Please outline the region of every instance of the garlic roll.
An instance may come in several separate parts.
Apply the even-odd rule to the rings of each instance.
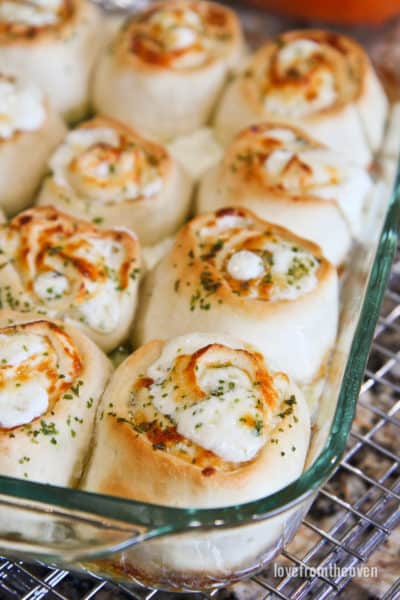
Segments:
[[[240,208],[228,208],[194,218],[179,233],[172,249],[148,276],[142,293],[134,340],[142,345],[161,334],[166,338],[193,331],[218,332],[244,338],[262,352],[271,366],[285,372],[299,383],[309,382],[320,376],[326,360],[335,342],[338,317],[338,282],[336,270],[323,256],[318,246],[297,236],[284,228],[259,219],[250,211]]]
[[[77,329],[63,326],[40,316],[22,314],[7,310],[0,310],[0,474],[63,486],[75,486],[81,476],[87,457],[97,405],[111,372],[110,362],[97,346]]]
[[[50,174],[44,182],[37,201],[41,205],[52,205],[74,215],[91,221],[101,227],[123,226],[133,230],[144,245],[152,245],[173,234],[184,221],[190,206],[192,190],[192,181],[178,162],[162,146],[147,139],[120,123],[108,118],[97,117],[70,131],[62,145],[58,148],[49,161]]]
[[[3,0],[0,4],[0,69],[36,83],[47,94],[54,109],[69,120],[81,118],[88,108],[90,77],[96,57],[104,42],[101,30],[103,19],[98,8],[86,0]]]
[[[51,207],[38,207],[23,212],[7,224],[0,226],[0,302],[2,307],[24,312],[33,311],[70,323],[80,328],[105,351],[112,350],[126,338],[131,327],[135,311],[141,263],[138,239],[128,231],[115,229],[103,231],[86,222],[78,220]]]
[[[363,228],[363,209],[373,190],[373,182],[366,170],[316,141],[300,129],[285,123],[267,123],[249,127],[238,135],[227,149],[223,158],[217,166],[211,168],[204,176],[200,186],[197,202],[197,211],[201,213],[229,206],[241,206],[252,210],[261,218],[288,228],[298,235],[317,243],[326,257],[335,265],[340,265],[345,261],[354,239],[359,238]]]
[[[183,507],[218,507],[245,502],[273,493],[301,474],[309,443],[310,423],[307,405],[301,392],[285,373],[271,370],[260,353],[248,345],[224,335],[191,333],[165,342],[153,341],[140,348],[117,369],[104,396],[99,412],[93,452],[84,484],[85,489],[147,502]]]
[[[53,110],[42,91],[36,85],[4,73],[0,73],[0,184],[1,188],[0,207],[9,216],[13,215],[27,207],[33,200],[42,178],[46,171],[47,161],[54,148],[60,143],[67,131],[61,119]],[[23,177],[20,173],[23,168]]]
[[[228,75],[243,53],[243,40],[238,18],[228,7],[200,0],[173,0],[157,3],[126,22],[110,47],[103,53],[96,70],[93,97],[94,106],[99,113],[117,118],[146,134],[163,141],[194,131],[207,122]]]
[[[285,33],[268,42],[256,52],[240,75],[229,85],[219,106],[215,124],[218,135],[225,142],[229,141],[235,133],[249,125],[271,120],[286,121],[299,125],[309,134],[357,163],[368,166],[381,143],[388,109],[386,96],[366,53],[356,42],[340,34],[317,30],[301,30]]]

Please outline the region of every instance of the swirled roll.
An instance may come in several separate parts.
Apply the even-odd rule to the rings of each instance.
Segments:
[[[206,173],[201,183],[198,196],[197,210],[201,213],[228,206],[241,206],[251,209],[261,218],[288,228],[297,234],[318,244],[328,260],[337,265],[343,263],[354,239],[358,238],[362,230],[363,208],[373,186],[371,178],[361,166],[350,162],[341,155],[322,145],[298,128],[282,123],[269,123],[252,126],[240,133],[228,148],[222,161]]]
[[[66,130],[61,118],[54,112],[41,91],[36,85],[25,82],[18,78],[0,73],[0,208],[4,210],[8,216],[13,215],[27,207],[33,200],[34,195],[46,170],[47,160],[51,153],[64,137]]]
[[[314,30],[305,30],[286,33],[269,42],[257,51],[241,75],[229,85],[220,104],[216,118],[216,127],[219,137],[225,141],[230,140],[236,132],[249,125],[273,119],[289,121],[302,127],[309,134],[358,163],[368,166],[374,153],[379,147],[382,139],[387,112],[387,100],[382,87],[364,50],[354,41],[342,35],[331,32]]]
[[[323,256],[318,246],[297,236],[286,229],[259,219],[250,211],[239,208],[227,208],[195,218],[182,229],[172,249],[161,261],[148,277],[143,292],[136,330],[137,341],[144,343],[153,339],[161,333],[166,338],[192,331],[218,332],[244,338],[262,352],[271,366],[287,373],[297,381],[302,383],[311,381],[319,376],[336,337],[338,312],[338,283],[336,270]]]
[[[51,174],[44,182],[38,200],[41,205],[53,205],[80,218],[85,218],[102,227],[123,226],[135,231],[143,244],[151,245],[174,233],[183,222],[189,209],[193,184],[180,165],[163,147],[144,138],[132,130],[113,120],[99,117],[84,123],[69,133],[50,161]]]
[[[95,76],[93,102],[98,112],[112,116],[157,139],[165,140],[194,131],[207,121],[229,72],[241,56],[243,44],[239,21],[234,13],[227,8],[214,3],[195,0],[172,0],[164,3],[158,3],[129,20],[122,29],[112,45],[104,54],[98,65]]]
[[[104,43],[100,29],[102,18],[99,11],[94,5],[85,0],[3,0],[0,4],[0,70],[10,72],[35,83],[47,94],[54,108],[68,119],[75,119],[81,117],[87,109],[89,96],[89,80],[96,56]]]
[[[81,476],[87,457],[97,405],[111,372],[111,365],[106,357],[83,333],[72,327],[64,327],[57,323],[35,315],[26,315],[3,309],[0,313],[0,474],[12,477],[25,478],[51,484],[67,486],[75,485]]]
[[[261,355],[248,345],[222,335],[192,333],[166,342],[150,342],[131,355],[116,371],[104,396],[95,434],[95,444],[84,485],[86,489],[147,502],[183,507],[218,507],[249,501],[273,493],[301,475],[309,443],[310,423],[307,405],[300,391],[285,373],[272,371]]]
[[[79,327],[105,351],[115,348],[128,334],[134,317],[141,262],[138,241],[131,232],[118,229],[102,231],[88,223],[69,216],[51,207],[38,207],[23,212],[7,224],[0,227],[0,303],[2,307],[24,312],[31,311],[61,319]]]

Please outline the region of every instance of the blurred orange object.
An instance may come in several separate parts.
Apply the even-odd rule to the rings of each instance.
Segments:
[[[273,11],[293,16],[317,19],[321,19],[335,23],[378,23],[383,21],[390,17],[400,14],[400,0],[250,0],[251,3]]]

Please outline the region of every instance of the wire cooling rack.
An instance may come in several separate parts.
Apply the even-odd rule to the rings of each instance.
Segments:
[[[379,554],[396,534],[395,529],[400,523],[400,250],[399,249],[392,271],[373,345],[347,449],[339,468],[327,484],[321,489],[311,510],[294,541],[273,565],[249,581],[229,589],[191,596],[197,600],[214,599],[266,600],[277,598],[295,600],[310,598],[320,600],[337,596],[346,588],[345,597],[350,599],[350,591],[354,585],[352,576],[363,563],[375,557],[378,571],[358,598],[382,598],[386,600],[400,598],[399,558],[394,559],[393,578],[388,577],[390,567]],[[0,558],[0,600],[145,600],[170,600],[186,596],[145,589],[137,585],[127,587],[105,581],[91,574],[79,575],[38,563],[27,563]],[[285,569],[283,577],[277,577],[280,568]],[[375,585],[380,591],[371,592]]]

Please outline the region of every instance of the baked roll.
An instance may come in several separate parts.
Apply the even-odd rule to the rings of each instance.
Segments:
[[[92,3],[85,0],[37,0],[30,2],[26,0],[3,0],[0,4],[0,70],[12,73],[36,83],[48,96],[55,110],[70,120],[81,118],[88,108],[89,92],[89,80],[96,56],[103,44],[100,28],[102,21],[101,13]]]
[[[222,335],[192,333],[166,342],[154,341],[142,347],[122,363],[113,376],[99,409],[94,448],[84,485],[87,490],[148,502],[179,507],[220,507],[249,501],[271,494],[301,475],[309,443],[310,423],[307,405],[300,391],[285,373],[271,370],[260,354],[248,345]]]
[[[72,327],[66,327],[39,316],[22,314],[7,310],[0,310],[0,473],[9,477],[25,478],[55,485],[70,486],[76,485],[86,462],[97,405],[111,372],[111,365],[106,357],[83,333]]]
[[[172,0],[158,3],[129,20],[122,29],[111,46],[103,55],[96,69],[94,85],[93,100],[96,110],[121,120],[144,133],[164,141],[173,137],[192,132],[207,122],[229,72],[239,59],[243,50],[242,34],[238,18],[230,9],[214,3],[195,0]]]
[[[252,212],[239,208],[227,208],[195,218],[181,230],[172,249],[148,276],[144,289],[136,329],[136,341],[144,343],[161,334],[167,338],[193,331],[218,332],[244,338],[260,350],[272,368],[282,370],[301,383],[310,382],[319,376],[336,338],[338,311],[338,283],[336,270],[323,256],[319,248],[311,242],[302,239],[285,229],[257,218]]]
[[[361,166],[350,162],[341,155],[327,148],[298,128],[282,123],[269,123],[250,127],[239,134],[227,149],[224,157],[217,166],[211,168],[204,176],[199,189],[197,205],[197,211],[201,213],[228,206],[241,206],[251,209],[261,218],[288,228],[297,234],[318,244],[326,258],[336,265],[343,263],[351,246],[352,239],[358,239],[362,231],[363,209],[366,200],[372,192],[373,184],[370,176]]]
[[[51,207],[38,207],[23,212],[7,224],[0,227],[0,303],[2,307],[24,312],[32,311],[66,321],[79,327],[105,351],[110,351],[127,337],[134,317],[141,262],[138,242],[132,233],[122,230],[101,231],[89,223],[75,219]]]
[[[273,119],[289,121],[302,127],[308,133],[352,160],[365,166],[370,163],[382,140],[387,112],[387,100],[382,87],[364,50],[354,41],[342,35],[331,32],[315,30],[304,30],[286,33],[269,42],[257,51],[241,74],[228,87],[220,104],[216,118],[216,129],[219,136],[225,142],[230,140],[236,132],[249,125]]]
[[[99,117],[86,122],[69,133],[50,161],[51,174],[44,182],[38,200],[41,205],[53,205],[80,218],[88,219],[101,227],[123,226],[135,231],[143,244],[151,245],[174,233],[183,222],[188,212],[191,199],[192,182],[181,166],[163,147],[144,138],[135,132],[114,120]]]
[[[47,160],[51,153],[64,137],[66,130],[62,120],[50,106],[41,90],[37,86],[10,75],[0,74],[0,102],[1,108],[0,131],[0,207],[9,216],[13,215],[27,207],[33,200],[34,195],[46,170]]]

